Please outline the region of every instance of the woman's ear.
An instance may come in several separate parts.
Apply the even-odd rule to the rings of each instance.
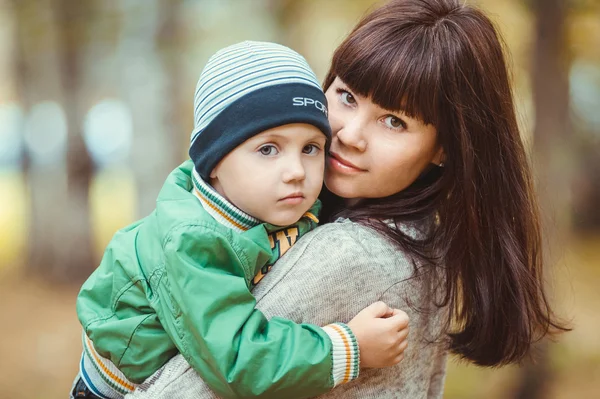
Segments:
[[[433,157],[431,162],[436,165],[441,166],[445,163],[446,157],[445,158],[445,153],[442,147],[440,146]]]

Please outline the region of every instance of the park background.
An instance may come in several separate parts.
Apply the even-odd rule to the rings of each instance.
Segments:
[[[0,399],[65,398],[77,369],[81,345],[74,305],[79,285],[98,263],[105,245],[116,230],[149,213],[166,174],[184,160],[193,123],[192,99],[197,78],[208,57],[219,48],[246,39],[276,41],[296,49],[306,57],[320,79],[324,78],[333,51],[362,15],[379,2],[367,0],[0,0]],[[494,369],[481,369],[450,358],[445,398],[600,398],[600,83],[600,1],[590,0],[467,0],[488,12],[507,42],[520,125],[535,165],[536,180],[544,216],[548,288],[557,311],[575,328],[555,343],[542,342],[536,348],[538,363]]]

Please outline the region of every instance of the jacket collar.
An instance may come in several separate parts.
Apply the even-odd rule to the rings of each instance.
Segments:
[[[192,172],[193,190],[194,195],[199,199],[201,204],[207,213],[220,223],[237,231],[243,232],[262,223],[261,221],[244,212],[232,204],[222,196],[201,178],[194,168]]]

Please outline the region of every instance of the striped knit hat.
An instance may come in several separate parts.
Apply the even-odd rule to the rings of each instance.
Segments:
[[[191,136],[191,143],[189,154],[195,165],[196,170],[203,179],[208,180],[211,172],[220,160],[239,145],[255,135],[272,128],[293,123],[304,123],[313,125],[318,128],[330,139],[331,131],[327,118],[327,101],[315,75],[303,57],[287,47],[273,43],[245,41],[220,50],[210,58],[200,76],[196,89],[194,103],[195,126]]]

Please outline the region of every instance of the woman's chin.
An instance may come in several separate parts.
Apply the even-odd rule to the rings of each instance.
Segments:
[[[355,198],[359,197],[356,192],[356,187],[343,179],[336,178],[335,176],[331,176],[330,174],[326,174],[324,181],[326,188],[332,193],[339,197],[347,199]]]

